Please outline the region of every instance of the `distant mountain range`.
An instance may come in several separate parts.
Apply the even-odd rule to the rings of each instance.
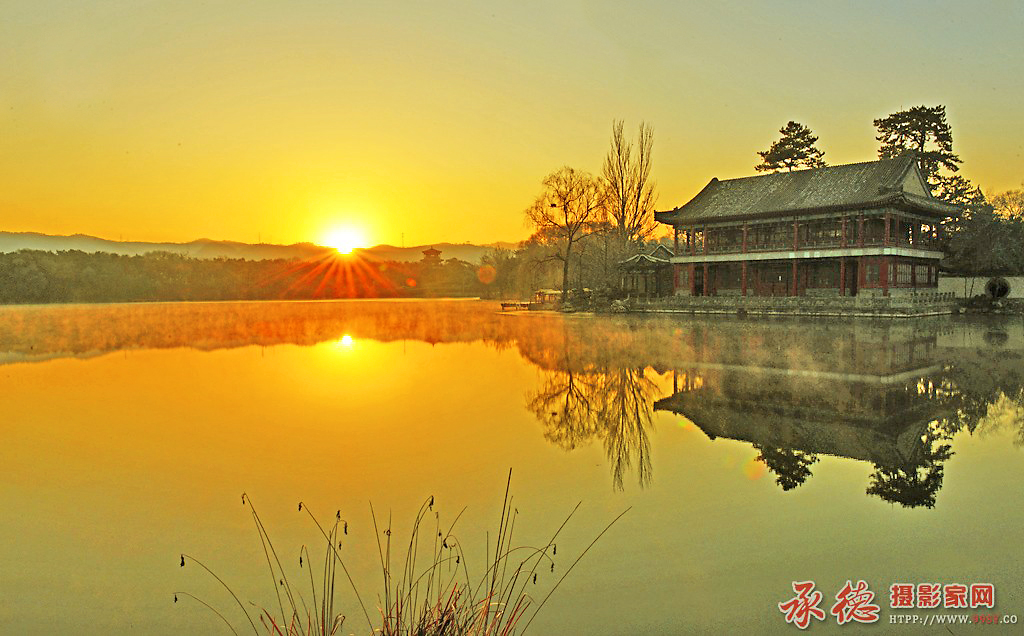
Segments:
[[[134,256],[156,251],[163,251],[202,259],[225,258],[253,260],[306,258],[317,257],[333,249],[309,243],[298,243],[290,245],[257,244],[201,239],[185,243],[162,243],[115,241],[79,234],[67,236],[58,236],[29,232],[0,232],[0,253],[12,252],[27,249],[55,252],[69,250],[79,250],[85,252],[103,252]],[[499,242],[485,245],[443,243],[410,247],[400,247],[382,245],[354,251],[368,259],[382,261],[413,262],[423,259],[422,251],[431,247],[441,251],[441,259],[454,258],[476,264],[489,251],[494,248],[515,249],[516,243]]]

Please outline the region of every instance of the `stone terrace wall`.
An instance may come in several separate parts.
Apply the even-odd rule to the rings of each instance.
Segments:
[[[921,292],[889,297],[820,297],[808,296],[786,297],[740,296],[676,297],[631,301],[629,309],[642,312],[665,312],[734,314],[739,313],[774,315],[908,317],[955,313],[956,301],[953,293],[931,292]]]

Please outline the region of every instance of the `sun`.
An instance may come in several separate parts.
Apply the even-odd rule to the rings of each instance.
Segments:
[[[342,254],[350,254],[354,249],[365,246],[365,238],[360,230],[353,228],[340,228],[332,231],[325,236],[324,242],[326,246],[334,248],[338,252]]]

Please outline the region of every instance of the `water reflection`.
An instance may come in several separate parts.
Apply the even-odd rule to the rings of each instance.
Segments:
[[[339,351],[349,351],[361,338],[383,342],[407,340],[436,344],[482,342],[497,350],[514,349],[539,370],[537,384],[523,398],[546,440],[567,451],[600,443],[607,458],[613,487],[648,486],[652,479],[651,438],[658,420],[684,417],[712,440],[727,439],[748,444],[784,492],[809,482],[822,455],[872,464],[865,493],[907,507],[934,507],[943,482],[945,464],[954,454],[955,436],[962,432],[1014,430],[1018,444],[1024,439],[1024,324],[1018,320],[972,321],[944,317],[902,322],[847,322],[676,317],[566,316],[552,314],[502,315],[492,303],[458,301],[350,302],[214,303],[0,308],[0,363],[32,362],[62,357],[91,357],[122,350],[188,347],[209,350],[257,345],[334,343]]]
[[[810,466],[818,461],[818,455],[788,448],[778,448],[764,447],[756,444],[753,446],[760,451],[757,460],[765,465],[770,471],[776,475],[776,483],[780,485],[784,491],[790,490],[804,483],[811,475]]]
[[[541,423],[547,440],[568,451],[580,445],[600,441],[610,464],[614,486],[622,490],[626,473],[635,468],[639,485],[646,486],[651,480],[650,440],[649,433],[652,423],[652,404],[659,387],[644,368],[579,371],[546,371],[537,390],[527,394],[527,407]]]
[[[869,462],[874,466],[865,493],[907,507],[934,507],[944,476],[944,464],[953,454],[952,438],[961,431],[973,432],[998,398],[1021,405],[1020,340],[1016,352],[1005,352],[997,358],[984,350],[964,351],[954,347],[950,324],[937,321],[914,325],[849,326],[845,329],[804,327],[806,336],[798,336],[790,326],[747,326],[733,333],[739,341],[763,342],[771,331],[777,355],[773,365],[734,363],[729,346],[720,359],[717,349],[704,347],[684,371],[677,371],[672,395],[655,402],[655,408],[686,417],[712,439],[724,438],[750,443],[782,489],[788,491],[805,484],[821,454]],[[1024,431],[1024,421],[1018,408],[1008,425]],[[831,347],[820,339],[823,332],[836,336]]]
[[[944,432],[935,432],[940,422],[932,422],[925,433],[920,439],[923,450],[917,462],[909,462],[903,465],[875,465],[875,469],[870,478],[870,483],[866,491],[870,495],[875,495],[885,500],[908,507],[924,506],[931,509],[936,504],[936,495],[943,482],[943,463],[953,455],[949,441],[951,436]]]
[[[1020,324],[1000,327],[998,349],[990,347],[992,327],[942,319],[909,323],[819,323],[788,321],[621,319],[567,320],[556,328],[558,348],[532,352],[530,337],[517,343],[526,356],[547,369],[537,390],[527,394],[526,403],[543,427],[545,438],[568,451],[584,443],[601,442],[609,459],[614,487],[621,489],[631,469],[642,487],[651,481],[650,439],[655,410],[684,417],[713,440],[720,438],[749,443],[783,492],[798,488],[813,476],[813,466],[825,455],[870,463],[873,467],[865,493],[905,507],[934,507],[943,482],[945,462],[953,456],[953,438],[960,432],[973,433],[997,403],[1001,405],[1000,428],[1017,430],[1018,439],[1024,439],[1024,380],[1021,376],[1024,339]],[[664,396],[656,379],[665,368],[671,368],[672,387]]]

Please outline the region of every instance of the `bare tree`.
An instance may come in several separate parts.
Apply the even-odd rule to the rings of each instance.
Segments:
[[[547,176],[543,181],[544,191],[526,211],[528,219],[536,226],[538,234],[549,237],[557,248],[553,256],[563,263],[562,300],[568,298],[570,259],[574,245],[594,227],[603,221],[606,216],[604,184],[592,175],[566,166]]]
[[[992,197],[992,204],[1000,215],[1005,218],[1012,219],[1024,220],[1024,190],[1018,189],[997,194]]]
[[[640,242],[648,238],[657,226],[653,216],[653,208],[656,198],[654,184],[650,181],[651,153],[653,142],[653,129],[643,121],[639,127],[636,145],[625,138],[623,120],[613,121],[610,149],[604,161],[603,174],[609,188],[609,214],[624,243]]]

